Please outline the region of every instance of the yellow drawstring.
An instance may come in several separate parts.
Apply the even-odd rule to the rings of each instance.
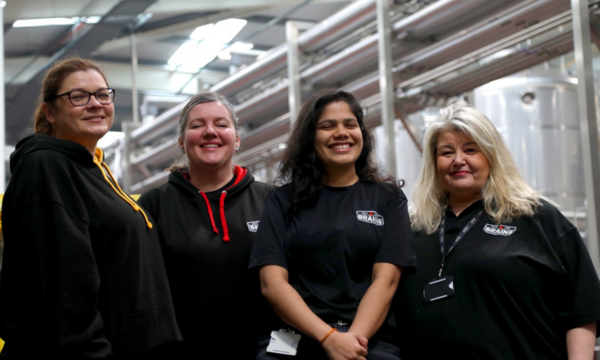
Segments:
[[[94,157],[94,162],[100,169],[106,181],[117,194],[124,200],[137,212],[141,212],[146,222],[149,229],[153,228],[152,224],[145,213],[134,201],[130,199],[128,195],[121,189],[107,165],[103,162],[98,161],[103,158],[103,154],[102,149],[96,148],[96,153]],[[112,180],[112,183],[106,175],[107,172]],[[103,170],[103,166],[106,171]]]

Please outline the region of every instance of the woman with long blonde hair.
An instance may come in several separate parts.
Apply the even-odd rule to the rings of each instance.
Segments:
[[[484,115],[463,103],[458,103],[442,110],[438,118],[425,131],[422,169],[414,189],[411,219],[419,266],[415,274],[403,278],[400,285],[398,311],[402,332],[400,337],[403,359],[592,359],[597,323],[600,319],[600,283],[579,232],[556,208],[553,203],[538,195],[523,179],[498,131]]]

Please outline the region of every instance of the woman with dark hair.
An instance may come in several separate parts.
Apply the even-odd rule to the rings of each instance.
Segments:
[[[259,343],[258,359],[285,359],[287,354],[297,353],[296,359],[399,359],[399,349],[394,345],[397,341],[394,317],[388,311],[403,268],[416,266],[410,233],[406,196],[393,182],[382,178],[372,160],[374,138],[364,125],[362,108],[350,93],[336,90],[326,90],[313,96],[304,103],[298,116],[282,162],[280,181],[287,183],[268,197],[251,257],[250,268],[260,268],[261,290],[280,319],[271,324],[273,332]],[[289,347],[279,345],[288,342]]]
[[[12,177],[5,194],[2,211],[4,240],[5,244],[0,287],[0,337],[6,341],[1,357],[20,359],[49,358],[72,359],[117,357],[129,359],[157,355],[161,346],[180,339],[157,234],[152,221],[132,199],[122,191],[103,161],[103,151],[95,146],[113,124],[115,90],[109,88],[105,77],[97,65],[88,60],[73,58],[55,63],[45,77],[35,117],[35,134],[20,141],[11,157]]]
[[[402,279],[399,289],[397,313],[401,325],[402,359],[488,359],[493,360],[524,359],[592,359],[600,312],[600,282],[578,230],[552,203],[535,192],[522,178],[509,150],[492,122],[480,112],[464,103],[457,103],[442,110],[439,117],[428,126],[424,136],[422,168],[414,189],[414,207],[410,212],[419,265],[415,273]]]
[[[216,93],[202,93],[192,97],[181,113],[178,126],[179,148],[183,157],[170,168],[169,182],[144,194],[139,201],[156,220],[177,317],[184,341],[170,356],[175,359],[249,359],[255,356],[261,308],[268,308],[260,294],[257,272],[248,270],[248,261],[265,199],[272,187],[255,180],[247,169],[233,164],[233,155],[240,145],[236,115],[232,106],[225,97]]]

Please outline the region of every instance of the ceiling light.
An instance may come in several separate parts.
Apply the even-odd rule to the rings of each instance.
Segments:
[[[101,16],[90,16],[88,17],[81,18],[85,21],[86,24],[95,24],[99,22],[102,18]]]
[[[202,68],[212,61],[221,51],[225,46],[225,44],[217,42],[205,40],[196,47],[196,55],[194,59],[190,59],[197,68]]]
[[[73,25],[76,21],[71,18],[44,18],[42,19],[38,19],[18,20],[13,23],[13,27],[35,27],[39,26],[62,25]]]
[[[212,35],[212,40],[216,42],[225,43],[229,43],[239,32],[246,25],[247,21],[246,20],[231,18],[233,19],[229,19],[217,22],[214,28]]]
[[[207,35],[214,29],[214,24],[210,24],[204,25],[196,28],[189,37],[192,40],[199,41],[204,40]]]
[[[88,24],[96,24],[101,20],[102,16],[89,16],[89,17],[55,18],[30,19],[18,20],[13,23],[13,27],[29,27],[52,26],[56,26],[73,25],[79,22],[84,22]]]
[[[240,19],[228,19],[213,24],[209,24],[196,28],[190,36],[190,41],[183,44],[180,47],[171,57],[168,61],[169,65],[176,67],[181,71],[190,71],[194,72],[205,66],[216,58],[233,38],[237,35],[242,28],[246,25],[247,21]],[[225,58],[231,54],[224,54]]]

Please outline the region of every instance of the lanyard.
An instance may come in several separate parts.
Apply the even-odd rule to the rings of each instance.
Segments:
[[[439,239],[441,254],[441,266],[438,275],[439,278],[441,278],[442,273],[445,263],[445,259],[455,247],[457,244],[471,228],[479,219],[484,211],[482,210],[475,215],[469,221],[462,230],[448,251],[448,253],[445,253],[444,239],[445,233],[445,225],[446,215],[444,211],[439,228]]]

